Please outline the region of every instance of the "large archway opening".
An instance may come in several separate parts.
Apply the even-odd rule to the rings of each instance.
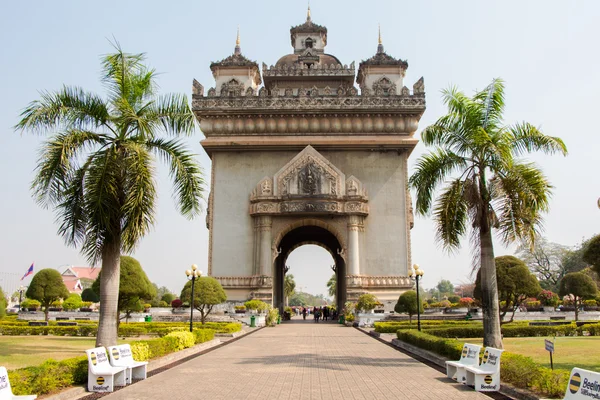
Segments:
[[[287,270],[289,256],[298,247],[309,244],[317,245],[327,250],[333,259],[333,268],[337,279],[335,301],[337,309],[341,310],[346,300],[346,286],[345,281],[346,269],[346,265],[344,260],[340,254],[342,247],[337,237],[328,230],[322,227],[314,225],[304,225],[291,230],[285,234],[277,245],[277,247],[280,252],[274,263],[274,291],[273,296],[274,304],[282,314],[285,303],[284,288],[284,281]],[[322,268],[329,268],[329,265],[323,265]]]

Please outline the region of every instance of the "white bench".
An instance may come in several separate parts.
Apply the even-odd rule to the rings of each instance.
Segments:
[[[130,344],[124,344],[120,345],[107,347],[110,360],[110,364],[114,366],[127,367],[126,382],[128,384],[132,383],[132,379],[141,380],[147,378],[147,368],[148,362],[134,360],[132,354]]]
[[[32,400],[37,398],[37,395],[30,395],[18,396],[13,394],[8,375],[7,371],[5,367],[0,367],[0,400],[11,400],[15,399],[22,400]]]
[[[465,367],[466,377],[466,384],[474,387],[476,391],[498,391],[500,388],[500,358],[503,350],[490,347],[487,347],[484,352],[482,362],[480,366],[471,366]]]
[[[446,365],[447,377],[462,383],[466,380],[466,375],[465,368],[468,366],[479,366],[479,355],[481,350],[481,346],[472,344],[465,343],[459,361],[446,361]]]
[[[85,351],[88,358],[88,391],[95,392],[113,392],[115,386],[126,386],[126,367],[115,367],[110,365],[107,353],[105,347],[99,347]]]
[[[569,380],[563,400],[593,399],[600,398],[600,373],[579,368],[573,368]]]

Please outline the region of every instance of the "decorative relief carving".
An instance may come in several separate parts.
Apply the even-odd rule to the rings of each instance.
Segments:
[[[370,276],[347,275],[346,278],[347,287],[360,288],[411,288],[413,284],[409,277],[401,276]]]
[[[250,288],[269,287],[269,288],[273,286],[273,281],[271,276],[243,276],[223,277],[215,276],[214,278],[220,283],[222,287],[226,289],[231,288]]]
[[[211,98],[216,96],[216,92],[215,88],[210,88],[208,91],[208,97]]]
[[[244,89],[244,85],[235,79],[231,79],[231,80],[227,82],[222,84],[220,94],[221,97],[232,97],[241,96]]]
[[[198,96],[204,96],[204,87],[195,79],[194,78],[193,83],[192,94]]]
[[[360,196],[366,198],[368,197],[366,189],[363,186],[360,180],[353,176],[350,176],[346,181],[346,194],[351,197],[356,196]]]
[[[322,194],[335,196],[343,194],[345,178],[342,172],[341,172],[311,146],[308,146],[295,157],[275,175],[274,181],[276,186],[274,192],[275,195],[309,195]]]
[[[298,175],[298,194],[305,194],[312,195],[317,194],[321,186],[321,171],[314,163],[310,162],[305,165],[300,171]]]
[[[413,86],[413,94],[417,95],[420,94],[425,94],[424,79],[422,76]]]
[[[410,90],[405,86],[404,85],[401,91],[401,95],[404,96],[410,96]]]
[[[282,213],[300,213],[323,212],[339,212],[339,206],[338,202],[324,202],[326,201],[319,202],[301,201],[299,202],[282,202],[280,208]]]

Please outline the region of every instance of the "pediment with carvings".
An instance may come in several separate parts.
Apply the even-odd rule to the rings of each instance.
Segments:
[[[293,195],[304,196],[325,195],[337,197],[343,196],[345,192],[345,175],[327,159],[309,145],[297,155],[274,175],[274,195],[279,196]]]
[[[250,215],[300,214],[347,214],[368,215],[368,199],[367,192],[360,180],[354,176],[346,178],[344,173],[315,149],[309,145],[278,171],[273,177],[265,177],[259,181],[250,194]]]

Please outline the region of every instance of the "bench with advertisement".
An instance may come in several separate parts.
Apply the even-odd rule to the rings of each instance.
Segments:
[[[30,395],[18,396],[13,394],[8,375],[8,373],[5,367],[0,367],[0,400],[32,400],[38,397],[35,395]]]
[[[146,379],[147,375],[147,368],[148,362],[142,361],[135,361],[133,358],[131,348],[129,344],[121,344],[123,345],[112,346],[108,347],[108,352],[110,359],[110,364],[114,366],[127,368],[126,379],[126,384],[132,384],[133,379],[138,380]]]
[[[490,347],[486,347],[480,366],[465,366],[466,378],[465,384],[473,386],[476,391],[498,391],[500,388],[500,361],[501,355],[504,350]]]
[[[105,347],[99,347],[85,351],[88,358],[88,390],[92,392],[113,392],[115,386],[125,386],[126,384],[127,367],[117,367],[111,365]]]
[[[579,368],[573,368],[571,372],[564,398],[564,400],[578,400],[591,399],[595,400],[600,399],[600,373]]]
[[[461,357],[458,361],[446,361],[446,365],[447,377],[463,384],[466,380],[466,373],[465,368],[468,366],[479,366],[479,355],[481,350],[481,346],[465,343],[462,350]]]

